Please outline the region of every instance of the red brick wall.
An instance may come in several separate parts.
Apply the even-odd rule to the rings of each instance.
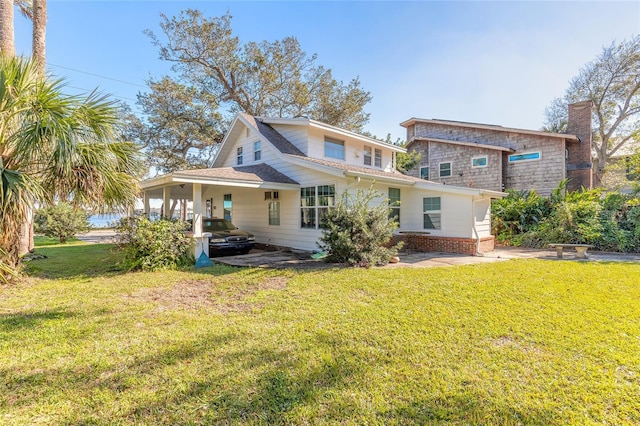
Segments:
[[[476,246],[477,240],[473,238],[460,238],[440,237],[427,235],[413,234],[398,234],[393,237],[392,245],[400,241],[404,241],[404,249],[414,250],[424,252],[437,252],[454,253],[470,255],[477,255]],[[491,236],[480,239],[480,252],[483,253],[493,251],[495,246],[495,236]]]
[[[592,101],[583,101],[568,106],[568,120],[567,133],[574,134],[580,138],[580,142],[567,142],[567,150],[568,154],[567,163],[567,177],[569,180],[566,190],[573,191],[583,188],[590,189],[593,187],[593,180],[591,150],[592,134]]]

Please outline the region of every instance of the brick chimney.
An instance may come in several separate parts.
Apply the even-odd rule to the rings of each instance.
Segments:
[[[567,133],[575,135],[581,140],[578,142],[566,142],[567,154],[567,164],[566,168],[569,181],[567,187],[567,191],[572,191],[582,188],[589,189],[593,189],[593,167],[591,151],[592,133],[592,101],[588,100],[568,105],[568,120]]]

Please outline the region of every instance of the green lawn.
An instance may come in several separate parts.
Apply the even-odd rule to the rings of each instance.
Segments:
[[[640,424],[640,265],[565,261],[518,260],[471,266],[422,269],[336,269],[298,272],[222,267],[177,272],[125,273],[116,266],[119,257],[109,245],[78,244],[38,248],[47,258],[30,262],[30,279],[16,285],[0,287],[0,424],[327,424]]]

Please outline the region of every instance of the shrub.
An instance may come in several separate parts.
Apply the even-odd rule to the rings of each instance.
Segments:
[[[134,218],[123,218],[116,230],[119,245],[124,251],[124,264],[130,270],[141,270],[150,271],[162,269],[176,269],[183,266],[192,265],[194,261],[191,251],[193,240],[190,235],[184,233],[190,225],[186,222],[163,219],[151,221],[146,217],[142,216]]]
[[[59,202],[58,204],[41,209],[36,212],[34,218],[34,227],[36,232],[40,232],[49,237],[55,237],[59,239],[60,243],[65,243],[67,239],[72,238],[77,234],[89,231],[89,225],[85,211],[66,202]]]
[[[390,210],[386,203],[382,203],[372,206],[372,200],[382,195],[371,188],[366,194],[360,189],[354,196],[345,191],[333,209],[329,209],[322,218],[321,223],[323,235],[320,239],[319,247],[328,253],[327,261],[347,264],[353,266],[367,267],[387,264],[391,256],[395,256],[402,243],[396,245],[392,247],[387,247],[398,224],[393,220],[389,218]]]

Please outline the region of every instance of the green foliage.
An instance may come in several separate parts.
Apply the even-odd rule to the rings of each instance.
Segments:
[[[185,233],[189,226],[187,222],[169,220],[163,219],[152,221],[144,217],[122,219],[117,231],[119,244],[124,252],[124,265],[130,270],[138,270],[152,271],[162,269],[176,269],[183,266],[192,265],[194,261],[191,251],[193,240],[191,236]]]
[[[65,81],[42,76],[33,62],[19,57],[0,56],[0,173],[0,262],[11,268],[17,266],[20,254],[25,252],[25,238],[21,238],[20,230],[29,218],[28,213],[35,203],[51,204],[56,200],[70,200],[79,205],[116,208],[132,204],[138,195],[137,180],[141,164],[137,146],[128,142],[115,142],[115,125],[118,116],[115,103],[97,92],[73,96],[64,93]]]
[[[599,250],[627,252],[631,251],[635,252],[640,251],[640,199],[636,193],[630,194],[611,192],[606,194],[600,189],[565,192],[566,182],[562,182],[549,198],[540,197],[534,192],[511,192],[508,197],[494,202],[492,209],[493,231],[499,241],[506,244],[542,248],[551,243],[577,243],[592,244]]]
[[[163,271],[128,273],[113,269],[121,253],[105,243],[43,247],[45,258],[28,262],[29,281],[0,289],[0,358],[2,365],[0,412],[2,426],[107,424],[120,425],[361,425],[636,425],[640,423],[638,335],[640,305],[639,264],[631,262],[564,262],[524,259],[456,267],[412,268],[334,268],[313,271],[215,266],[201,270]]]
[[[637,139],[640,131],[640,65],[640,35],[634,35],[630,39],[604,47],[601,53],[592,61],[586,64],[572,80],[563,97],[554,99],[545,112],[546,120],[543,130],[562,132],[567,131],[568,113],[567,108],[568,104],[589,100],[593,102],[593,146],[597,160],[596,175],[601,178],[612,157],[622,147]]]
[[[69,239],[80,233],[88,232],[89,228],[86,212],[84,210],[74,206],[67,202],[60,202],[56,204],[37,211],[34,219],[35,231],[43,234],[49,237],[55,237],[59,239],[60,243],[64,243]]]
[[[396,157],[396,169],[402,172],[407,172],[414,169],[419,163],[421,159],[421,153],[416,151],[409,151],[405,153],[398,153]]]
[[[396,245],[392,247],[387,247],[398,224],[389,218],[390,211],[388,205],[383,202],[373,206],[373,199],[382,195],[370,188],[367,193],[361,190],[356,191],[355,196],[345,191],[334,208],[329,210],[322,218],[321,223],[323,234],[319,244],[320,248],[328,253],[327,261],[347,264],[353,266],[367,267],[387,264],[390,257],[396,255],[402,243]]]
[[[233,112],[242,111],[252,115],[282,117],[304,116],[353,131],[361,131],[370,116],[362,110],[371,99],[370,93],[362,89],[358,77],[347,83],[334,79],[331,70],[315,64],[316,55],[309,55],[302,49],[296,37],[287,37],[282,40],[243,43],[233,32],[231,25],[232,16],[228,13],[220,17],[208,18],[201,11],[189,9],[172,18],[163,15],[160,24],[165,39],[161,39],[150,31],[146,32],[160,49],[160,58],[175,63],[174,68],[179,73],[182,81],[193,86],[198,93],[206,93]]]

